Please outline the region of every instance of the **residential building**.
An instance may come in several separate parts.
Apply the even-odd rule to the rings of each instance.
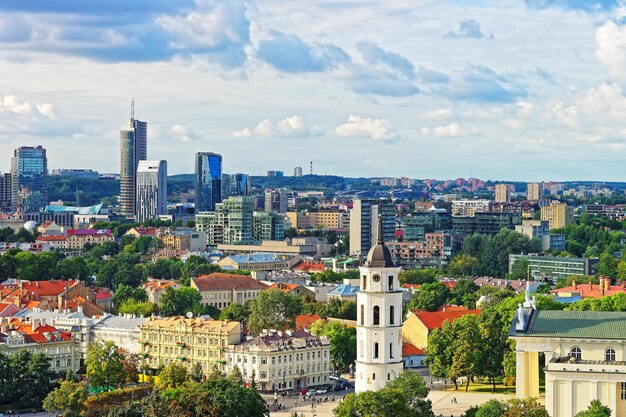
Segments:
[[[146,292],[148,301],[157,305],[160,306],[160,300],[166,289],[166,288],[171,287],[174,289],[178,289],[180,285],[177,281],[160,279],[148,278],[148,280],[144,285],[143,283],[143,288]]]
[[[11,302],[0,302],[0,318],[8,317],[12,317],[13,316],[20,311],[20,307],[19,307],[15,304]]]
[[[134,110],[132,110],[130,120],[129,129],[120,130],[120,193],[119,197],[120,211],[121,215],[127,217],[133,217],[136,211],[135,207],[136,177],[139,161],[147,160],[147,123],[134,119]]]
[[[422,349],[427,347],[428,338],[434,329],[440,329],[445,321],[452,322],[468,314],[476,315],[480,314],[480,310],[458,309],[452,309],[445,311],[438,311],[432,312],[420,310],[409,311],[406,319],[402,325],[402,337],[403,341],[407,342],[416,347]]]
[[[584,284],[573,281],[571,286],[554,289],[549,292],[558,298],[572,298],[574,297],[578,299],[589,298],[594,298],[598,299],[607,296],[612,296],[621,293],[626,293],[626,283],[619,285],[612,285],[610,277],[603,276],[599,276],[599,284],[587,283]]]
[[[110,230],[106,229],[89,229],[77,230],[71,229],[67,231],[67,249],[75,249],[82,250],[85,244],[100,245],[106,242],[113,242],[116,240]]]
[[[157,317],[151,317],[140,326],[141,361],[143,365],[155,370],[161,365],[166,366],[170,363],[179,363],[189,371],[199,362],[204,374],[208,375],[215,367],[222,372],[226,372],[227,357],[226,350],[229,345],[239,344],[242,330],[240,322],[230,321],[210,320],[202,318],[186,318],[178,316],[165,318]]]
[[[452,201],[452,216],[473,216],[477,213],[482,213],[490,211],[490,206],[491,202],[488,200],[456,200]]]
[[[65,374],[68,370],[75,374],[79,369],[81,356],[77,342],[73,338],[71,332],[62,332],[40,320],[26,320],[10,318],[0,318],[0,353],[11,356],[25,349],[32,354],[44,353],[50,358],[51,369],[60,375]]]
[[[265,192],[265,212],[287,213],[288,193],[286,189],[274,189],[276,190],[267,189]]]
[[[452,216],[452,229],[466,235],[470,235],[475,233],[495,235],[503,228],[509,229],[513,229],[515,225],[520,223],[521,221],[519,214],[506,213],[496,213],[478,212],[471,216]]]
[[[478,277],[473,280],[474,284],[480,287],[486,286],[493,287],[503,290],[510,288],[516,293],[521,293],[525,292],[528,285],[530,285],[531,292],[536,292],[538,286],[541,282],[535,281],[528,282],[528,280],[514,280],[497,278],[485,277]]]
[[[353,202],[353,207],[350,213],[350,246],[349,251],[351,255],[363,257],[368,253],[370,248],[376,244],[379,224],[378,219],[380,215],[382,217],[383,237],[388,242],[395,240],[395,206],[387,200],[377,200],[355,199]]]
[[[286,212],[287,216],[291,224],[291,227],[299,230],[314,229],[332,229],[341,228],[341,217],[343,213],[339,211],[316,211],[312,212],[302,211],[296,212]]]
[[[196,213],[207,211],[214,211],[217,204],[222,202],[222,156],[216,153],[204,152],[199,152],[196,154],[195,169],[195,207]]]
[[[543,236],[549,235],[549,222],[546,220],[523,220],[521,225],[515,225],[515,231],[524,235],[531,239],[535,239],[542,240]]]
[[[237,173],[235,174],[222,174],[222,200],[232,196],[250,196],[251,192],[251,186],[248,174]]]
[[[201,303],[222,309],[233,303],[244,305],[246,301],[256,298],[260,292],[268,288],[267,285],[249,276],[233,274],[217,273],[200,276],[192,280],[191,287],[197,289],[202,296]]]
[[[619,324],[626,322],[626,312],[589,311],[535,310],[533,302],[527,299],[524,306],[520,306],[513,320],[508,336],[515,341],[516,363],[516,398],[539,397],[539,372],[545,373],[545,405],[547,414],[553,417],[571,417],[587,409],[592,400],[598,400],[611,409],[611,416],[622,416],[626,414],[626,383],[623,378],[626,373],[626,352],[623,347],[626,343],[626,329]],[[545,354],[545,364],[540,372],[539,353]]]
[[[452,234],[448,232],[440,232],[436,233],[425,233],[424,240],[416,242],[412,241],[390,242],[387,245],[396,264],[404,266],[413,266],[432,267],[445,266],[452,255],[460,246],[463,237],[459,234]]]
[[[554,201],[548,206],[541,206],[541,220],[548,220],[550,229],[556,229],[566,227],[564,226],[572,222],[573,214],[573,208],[569,206],[565,203],[559,203]]]
[[[57,309],[64,309],[75,307],[77,303],[77,299],[85,300],[91,303],[95,303],[95,293],[83,285],[80,281],[74,280],[25,281],[20,280],[15,284],[3,285],[0,291],[0,302],[10,302],[24,308]]]
[[[167,214],[167,162],[163,160],[159,161],[151,161],[143,160],[138,163],[136,175],[136,188],[135,219],[139,222],[144,222],[148,220],[155,220],[161,215]]]
[[[89,341],[113,341],[119,347],[131,354],[137,354],[141,353],[140,340],[140,327],[149,319],[146,317],[138,317],[129,314],[120,316],[108,314],[97,320],[92,320],[93,323],[89,330]]]
[[[285,293],[304,297],[308,297],[314,300],[315,296],[315,292],[309,289],[302,284],[282,283],[276,282],[278,283],[274,283],[267,288],[268,290],[275,289]]]
[[[270,241],[281,241],[284,239],[285,223],[285,218],[283,214],[272,212],[253,212],[253,236],[255,242]]]
[[[543,195],[543,183],[539,183],[536,182],[532,183],[528,183],[527,186],[527,200],[534,201],[538,201],[542,199]]]
[[[217,262],[218,265],[224,269],[258,271],[268,271],[288,269],[300,260],[300,256],[284,255],[279,256],[268,253],[251,253],[253,254],[230,255]]]
[[[294,168],[294,177],[301,177],[302,175],[302,167],[298,167],[300,166]]]
[[[399,286],[398,275],[401,268],[395,266],[390,252],[384,242],[382,216],[379,220],[377,244],[371,248],[363,266],[359,268],[361,283],[357,296],[357,353],[355,377],[355,392],[374,391],[384,388],[388,382],[398,377],[403,370],[402,349],[402,291]]]
[[[11,160],[11,210],[16,211],[19,207],[22,212],[37,212],[47,204],[47,193],[46,180],[48,173],[46,149],[41,146],[35,147],[21,147],[14,150]]]
[[[412,368],[416,368],[420,367],[425,366],[425,362],[426,356],[424,349],[417,348],[409,343],[403,341],[402,348],[402,356],[404,363],[404,368],[408,369]]]
[[[511,201],[511,190],[512,186],[508,184],[496,184],[495,186],[494,201],[497,203],[506,203]]]
[[[141,227],[137,226],[139,227],[134,227],[128,230],[125,234],[125,235],[129,235],[134,237],[134,238],[138,239],[142,237],[146,237],[155,238],[158,230],[158,228],[154,227]]]
[[[404,241],[415,241],[424,240],[426,232],[433,232],[437,230],[450,230],[452,227],[452,220],[451,215],[447,210],[438,208],[431,206],[429,209],[423,212],[416,212],[403,217],[401,223],[402,236]]]
[[[344,283],[338,285],[330,290],[326,295],[326,299],[329,301],[333,299],[337,299],[341,301],[357,301],[357,294],[360,289],[360,287],[344,280]]]
[[[47,244],[50,250],[51,249],[63,250],[68,249],[67,236],[63,235],[49,235],[43,234],[36,237],[35,242],[39,244]]]
[[[267,172],[267,176],[270,177],[282,177],[284,176],[284,172],[283,171],[269,170]]]
[[[521,259],[527,260],[529,264],[529,273],[531,278],[540,280],[547,279],[554,281],[558,278],[567,278],[573,275],[583,276],[594,275],[596,272],[596,267],[598,262],[598,258],[559,257],[536,255],[529,255],[509,254],[509,272],[511,272],[515,262]]]
[[[178,251],[184,251],[201,252],[205,250],[206,244],[206,237],[204,232],[198,231],[191,229],[168,229],[158,233],[158,238],[162,243],[164,248],[177,250]]]
[[[216,204],[215,211],[211,212],[199,212],[196,216],[196,229],[206,233],[206,243],[208,247],[214,248],[219,244],[240,244],[245,245],[253,243],[253,197],[238,196],[236,197],[230,197],[222,202]]]
[[[304,331],[263,331],[260,335],[237,344],[229,345],[227,349],[227,373],[236,367],[240,370],[246,384],[254,379],[260,391],[270,392],[300,390],[329,383],[330,367],[330,345],[328,339],[324,337],[318,338]]]

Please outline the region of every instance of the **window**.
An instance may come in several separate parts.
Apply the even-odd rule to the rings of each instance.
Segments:
[[[360,324],[363,325],[364,325],[365,308],[363,304],[360,307]]]
[[[581,349],[577,347],[573,347],[571,350],[570,355],[578,360],[581,360],[582,356]]]
[[[394,290],[394,284],[393,286],[394,278],[393,276],[389,276],[388,279],[388,288],[390,291]]]
[[[616,359],[616,354],[614,349],[612,348],[607,348],[605,352],[605,361],[615,361]]]
[[[379,345],[378,343],[374,343],[374,356],[372,357],[377,358],[379,357]]]
[[[626,400],[626,382],[621,382],[620,392],[620,396],[621,400]]]
[[[395,323],[394,324],[395,309],[393,305],[391,305],[390,308],[390,316],[389,321],[390,319],[390,325],[394,325]]]
[[[387,374],[388,382],[391,378],[390,377],[390,373]]]
[[[372,380],[375,380],[376,376],[376,375],[374,372],[372,375]]]
[[[380,323],[380,310],[379,306],[374,306],[373,309],[373,325],[379,325]]]
[[[391,358],[395,357],[393,355],[393,343],[390,343],[389,346],[390,358]]]
[[[361,289],[366,290],[367,290],[367,276],[365,275],[363,275],[363,282],[362,286],[363,288]]]

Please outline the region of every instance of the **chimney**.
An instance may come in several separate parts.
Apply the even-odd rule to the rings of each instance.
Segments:
[[[576,280],[572,280],[572,285],[574,289],[577,289],[577,285]]]
[[[40,319],[32,319],[32,331],[35,332],[39,326],[40,322]]]

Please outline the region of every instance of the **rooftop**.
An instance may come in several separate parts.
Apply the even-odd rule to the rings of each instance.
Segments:
[[[468,314],[479,315],[480,310],[458,310],[454,309],[451,311],[438,311],[432,312],[420,310],[413,310],[412,313],[414,315],[430,330],[441,328],[444,322],[447,321],[452,322]]]
[[[263,290],[267,288],[267,285],[249,276],[244,275],[220,273],[212,273],[212,274],[200,276],[192,280],[200,291],[229,290]]]
[[[592,311],[532,310],[525,331],[516,331],[516,325],[519,317],[516,313],[509,331],[509,336],[516,337],[538,337],[561,338],[592,339],[617,340],[626,340],[626,312]]]
[[[111,232],[111,230],[107,229],[96,229],[98,230],[90,229],[71,229],[67,231],[68,236],[113,236]]]
[[[201,318],[191,318],[191,319],[180,316],[176,316],[174,317],[152,317],[147,319],[141,326],[141,328],[170,328],[189,329],[193,331],[224,332],[230,333],[232,331],[240,327],[240,323],[235,321],[209,320]]]

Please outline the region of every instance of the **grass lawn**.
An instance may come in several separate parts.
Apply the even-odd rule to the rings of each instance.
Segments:
[[[468,390],[469,392],[492,393],[493,385],[489,383],[483,383],[479,380],[475,380],[478,381],[474,383],[470,383]],[[495,393],[506,394],[515,394],[515,386],[507,386],[503,385],[499,380],[496,385]],[[458,391],[465,392],[465,385],[458,384]],[[540,384],[539,390],[541,395],[545,393],[545,386]],[[447,386],[446,391],[455,391],[454,386]]]

